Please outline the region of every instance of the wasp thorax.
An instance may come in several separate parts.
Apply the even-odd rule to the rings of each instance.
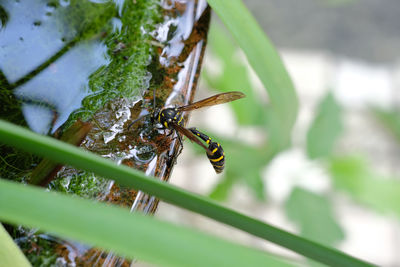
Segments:
[[[183,126],[182,124],[183,122],[183,118],[181,114],[181,112],[179,112],[177,108],[163,108],[159,113],[158,118],[158,122],[161,124],[166,128],[170,128],[172,126],[169,124],[174,123]]]

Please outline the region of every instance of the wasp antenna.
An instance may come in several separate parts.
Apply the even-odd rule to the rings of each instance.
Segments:
[[[143,116],[142,116],[130,123],[127,129],[130,130],[131,126],[133,125],[144,118],[150,115],[151,114],[147,114]]]

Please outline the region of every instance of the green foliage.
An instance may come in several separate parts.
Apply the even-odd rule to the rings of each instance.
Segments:
[[[214,53],[211,55],[218,60],[221,65],[221,73],[216,75],[206,68],[203,71],[203,77],[212,88],[226,92],[234,90],[238,90],[246,94],[246,100],[242,101],[232,102],[231,105],[235,113],[235,116],[239,124],[246,125],[266,125],[265,108],[262,104],[251,83],[247,67],[239,58],[238,53],[238,49],[219,24],[213,22],[208,37],[210,50]]]
[[[400,142],[400,112],[396,110],[388,111],[376,108],[376,109],[371,110],[375,116],[390,133],[396,138],[397,142]]]
[[[316,116],[307,134],[307,151],[308,155],[311,159],[320,158],[325,158],[331,156],[334,146],[336,140],[339,136],[343,129],[343,125],[340,114],[340,107],[336,102],[332,94],[329,92],[321,102]]]
[[[285,208],[288,218],[294,222],[300,229],[300,234],[303,236],[312,240],[328,246],[335,246],[339,241],[343,240],[344,236],[343,230],[337,222],[332,208],[332,204],[326,196],[316,194],[310,191],[297,187],[292,190],[290,197],[285,203]],[[317,262],[309,260],[309,265],[315,267],[324,266]]]
[[[26,153],[22,150],[2,144],[0,144],[0,177],[7,177],[7,179],[21,181],[25,180],[25,177],[34,166],[40,161],[40,157],[33,155],[29,153]]]
[[[225,200],[229,197],[230,191],[231,193],[232,188],[237,181],[236,181],[226,174],[222,179],[220,179],[218,183],[217,183],[209,194],[209,197],[215,200],[221,201]]]
[[[322,244],[329,245],[335,245],[344,238],[344,232],[335,220],[335,215],[332,209],[330,201],[326,196],[316,194],[310,191],[298,187],[293,189],[289,198],[286,203],[286,212],[289,218],[299,226],[301,235]]]
[[[336,188],[345,192],[346,192],[356,200],[361,203],[377,210],[377,211],[391,213],[400,216],[400,206],[397,204],[400,203],[400,184],[399,180],[393,177],[384,177],[371,168],[369,163],[362,157],[358,156],[347,156],[345,157],[336,157],[331,160],[329,170],[332,176]]]
[[[55,238],[53,237],[45,236],[48,238],[44,238],[43,234],[29,234],[27,238],[22,241],[24,242],[19,242],[18,245],[24,253],[29,261],[33,266],[55,266],[57,261],[58,255],[56,254],[56,250],[54,246]],[[30,231],[27,228],[26,231]]]
[[[297,115],[298,106],[297,97],[292,83],[279,55],[265,34],[244,4],[239,0],[224,1],[220,0],[208,0],[209,4],[218,15],[230,32],[245,54],[248,61],[260,79],[268,93],[270,101],[268,113],[270,117],[268,120],[269,140],[271,141],[265,154],[274,154],[287,147],[290,142],[291,131]]]

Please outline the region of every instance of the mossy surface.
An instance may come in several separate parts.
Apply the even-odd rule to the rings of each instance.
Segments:
[[[82,0],[60,1],[50,1],[16,2],[0,3],[1,15],[0,38],[9,39],[10,45],[1,47],[0,56],[0,88],[0,99],[2,106],[0,117],[17,124],[26,126],[27,114],[23,112],[24,104],[44,109],[53,114],[54,118],[53,122],[64,118],[63,129],[67,128],[78,119],[85,121],[90,120],[93,114],[107,103],[119,98],[133,98],[140,95],[148,88],[151,75],[147,68],[156,53],[150,44],[152,38],[149,33],[161,19],[161,11],[158,0],[141,0],[120,2],[119,7],[113,0],[100,4]],[[15,180],[22,180],[39,162],[40,158],[11,147],[0,145],[0,177]],[[52,102],[52,98],[59,98],[59,102],[63,101],[63,95],[77,95],[76,102],[70,103],[77,108],[65,110]],[[14,56],[18,49],[26,50],[31,54],[38,53],[40,60],[32,63],[30,58]],[[21,32],[17,32],[18,38],[13,40],[7,30],[8,26],[14,23],[13,19],[20,23]],[[8,73],[23,73],[24,64],[33,66],[30,70],[15,78]],[[74,73],[85,71],[86,77],[80,77],[82,81],[76,82]],[[59,38],[52,40],[49,32],[56,34]],[[42,56],[40,51],[48,51],[55,51]],[[73,57],[72,64],[62,63]],[[35,36],[30,35],[29,31],[39,31]],[[55,131],[49,124],[49,134]],[[58,44],[55,49],[51,44]],[[37,113],[39,122],[41,114]],[[46,91],[45,96],[41,90]]]
[[[67,170],[63,170],[64,175],[58,179],[53,180],[49,185],[50,190],[55,190],[59,192],[74,194],[84,198],[94,199],[102,197],[101,193],[106,192],[110,181],[99,177],[90,172],[82,171],[76,171],[75,169],[67,167]],[[67,175],[68,171],[71,174]]]

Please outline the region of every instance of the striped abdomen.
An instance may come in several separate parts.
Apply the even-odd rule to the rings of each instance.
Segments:
[[[202,133],[195,128],[190,128],[189,130],[194,134],[199,137],[208,144],[208,148],[211,152],[207,152],[207,157],[209,158],[210,162],[217,173],[221,173],[223,171],[225,164],[225,154],[222,147],[219,143],[215,142],[213,142],[211,138],[208,136]]]

